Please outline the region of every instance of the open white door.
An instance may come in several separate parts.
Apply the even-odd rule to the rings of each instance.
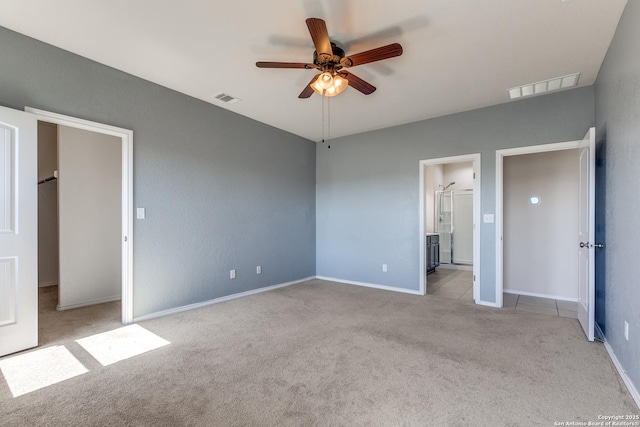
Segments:
[[[37,247],[37,121],[34,115],[0,106],[0,356],[37,346],[38,340]]]
[[[594,245],[593,241],[595,233],[595,128],[590,128],[579,148],[579,235],[579,276],[578,307],[578,319],[589,341],[594,341],[595,306],[595,274]]]

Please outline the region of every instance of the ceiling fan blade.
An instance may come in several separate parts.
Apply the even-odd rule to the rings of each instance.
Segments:
[[[317,67],[313,64],[301,63],[276,62],[275,62],[270,62],[260,61],[255,63],[258,68],[282,68],[303,69],[313,69]]]
[[[384,46],[348,56],[341,60],[341,64],[345,67],[350,67],[364,64],[378,61],[402,55],[403,51],[402,47],[399,43],[394,43],[389,45]]]
[[[349,86],[350,86],[364,94],[368,95],[376,91],[376,87],[372,85],[351,73],[344,71],[345,77],[348,81]]]
[[[333,52],[325,21],[318,18],[307,18],[306,22],[317,53],[319,57],[325,56],[331,57],[333,56]]]
[[[305,87],[298,97],[302,99],[309,98],[314,92],[310,85],[314,82],[315,82],[319,75],[315,75],[311,80]]]

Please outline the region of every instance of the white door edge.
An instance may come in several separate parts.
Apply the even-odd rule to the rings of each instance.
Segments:
[[[122,251],[122,323],[128,324],[133,322],[133,131],[126,129],[64,115],[25,106],[25,111],[35,115],[37,120],[113,136],[121,139],[122,143]]]
[[[583,306],[579,297],[578,310],[578,319],[589,341],[594,341],[595,335],[595,249],[594,245],[595,240],[595,128],[591,127],[581,142],[581,149],[587,149],[588,157],[588,174],[586,178],[588,189],[586,204],[587,208],[588,221],[586,225],[588,237],[587,242],[588,246],[580,250],[587,250],[587,257],[588,263],[586,284],[580,283],[579,286],[586,288],[586,307]]]

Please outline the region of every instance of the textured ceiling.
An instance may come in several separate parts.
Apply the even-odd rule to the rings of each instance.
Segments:
[[[337,137],[506,102],[508,88],[580,71],[579,87],[593,84],[627,0],[407,0],[392,2],[385,0],[279,0],[275,2],[251,0],[233,2],[184,0],[109,0],[0,0],[0,25],[118,69],[304,137],[318,141],[322,135],[322,100],[317,94],[305,100],[296,98],[314,74],[313,70],[255,68],[255,61],[312,62],[313,46],[304,20],[309,16],[325,19],[330,37],[350,54],[398,41],[405,48],[402,56],[375,63],[349,69],[379,89],[367,97],[351,88],[331,100],[331,136]],[[213,97],[222,91],[243,100],[234,104],[224,104]]]

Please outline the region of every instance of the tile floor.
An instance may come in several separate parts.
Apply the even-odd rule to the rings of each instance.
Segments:
[[[473,303],[472,272],[464,270],[445,269],[440,267],[433,273],[427,275],[427,295],[431,295],[460,300],[462,302]],[[503,308],[514,310],[531,312],[569,318],[577,318],[577,303],[573,302],[529,296],[503,293]]]
[[[453,299],[457,299],[463,302],[473,303],[473,290],[472,281],[473,271],[446,269],[441,267],[427,276],[427,295],[440,296]]]
[[[577,319],[577,313],[578,303],[574,302],[522,295],[503,293],[503,308],[537,313]]]

